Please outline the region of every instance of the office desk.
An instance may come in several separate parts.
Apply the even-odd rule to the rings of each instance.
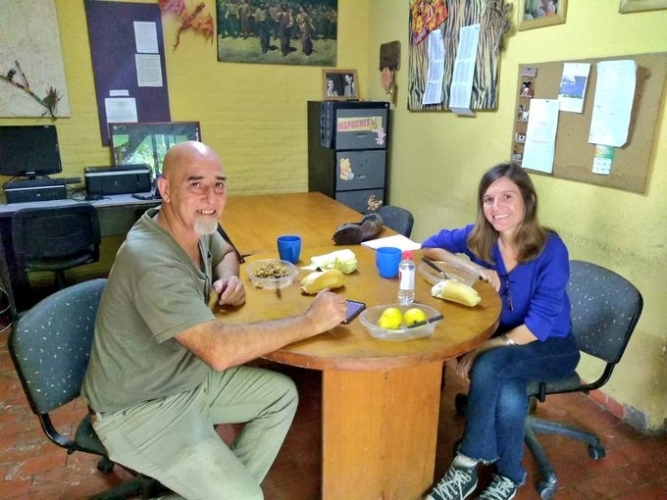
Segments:
[[[12,215],[19,210],[25,208],[55,207],[71,205],[79,203],[89,203],[97,208],[102,236],[125,234],[142,213],[148,208],[159,204],[161,200],[141,200],[134,198],[129,194],[105,196],[102,200],[91,201],[71,199],[54,200],[24,203],[0,204],[0,273],[0,279],[6,289],[11,309],[14,315],[28,303],[24,290],[20,290],[16,287],[18,272],[16,268],[12,243]]]
[[[478,281],[475,286],[483,299],[477,307],[471,308],[430,297],[430,284],[418,276],[416,280],[416,300],[440,310],[444,316],[432,337],[400,342],[381,341],[370,337],[358,318],[316,337],[287,346],[264,357],[277,362],[322,371],[322,438],[323,442],[322,483],[322,499],[327,500],[371,499],[402,500],[420,500],[433,481],[443,361],[472,350],[494,332],[498,324],[501,302],[495,291],[486,283]],[[313,255],[320,255],[337,248],[351,248],[359,260],[358,271],[347,276],[345,287],[335,291],[349,298],[366,302],[368,306],[395,303],[398,286],[397,280],[380,278],[375,267],[375,251],[361,246],[338,247],[325,246],[303,249],[300,264],[308,263]],[[274,291],[253,288],[242,265],[241,273],[247,292],[247,304],[235,310],[216,309],[219,319],[226,322],[246,322],[275,319],[304,312],[312,301],[312,297],[302,295],[297,284],[281,290],[280,298]],[[277,251],[249,256],[248,261],[266,258],[277,258]],[[422,255],[415,251],[416,261]],[[308,274],[302,270],[299,279]]]

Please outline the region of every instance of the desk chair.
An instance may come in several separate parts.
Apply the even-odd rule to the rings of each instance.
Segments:
[[[383,205],[376,210],[376,213],[380,215],[383,221],[384,225],[409,238],[411,234],[414,223],[414,218],[410,211],[397,206]]]
[[[31,409],[37,416],[43,430],[50,441],[63,448],[70,454],[77,452],[90,453],[101,457],[97,465],[98,470],[105,473],[111,472],[114,466],[107,456],[105,448],[95,434],[88,413],[81,421],[73,437],[56,430],[49,413],[69,404],[79,397],[80,391],[92,346],[96,313],[106,280],[97,279],[80,283],[61,290],[41,301],[19,318],[9,337],[8,348]],[[136,473],[132,479],[95,496],[92,500],[107,500],[131,498],[141,495],[145,498],[156,496],[161,488],[159,482]]]
[[[591,263],[580,261],[571,261],[571,277],[568,287],[568,294],[572,304],[571,314],[574,334],[580,351],[605,362],[604,369],[595,381],[588,383],[582,381],[576,372],[566,379],[552,382],[534,382],[529,388],[529,395],[543,402],[548,395],[575,392],[588,393],[604,385],[610,378],[614,369],[621,359],[643,309],[643,298],[635,286],[621,276],[609,270]],[[549,500],[555,494],[557,480],[555,471],[537,437],[537,433],[557,434],[587,443],[589,456],[596,460],[605,457],[605,451],[598,437],[592,432],[529,415],[526,422],[526,433],[525,442],[539,465],[540,476],[535,486],[542,499]]]
[[[642,312],[643,298],[634,285],[621,276],[607,269],[588,262],[574,260],[570,262],[571,274],[567,289],[571,304],[572,329],[580,351],[606,363],[600,375],[595,381],[586,384],[576,372],[567,378],[551,382],[535,381],[528,386],[529,407],[533,409],[526,419],[525,443],[538,464],[539,472],[535,486],[542,500],[551,500],[555,494],[557,481],[556,473],[537,437],[538,433],[556,434],[587,443],[589,456],[596,460],[604,457],[606,453],[598,436],[590,431],[536,417],[534,411],[537,401],[544,402],[548,395],[576,392],[588,393],[601,387],[609,380],[615,367],[619,363]],[[467,401],[467,395],[457,394],[455,402],[457,413],[464,414]]]
[[[101,241],[101,236],[97,212],[91,204],[83,203],[72,205],[20,209],[12,217],[12,225],[13,247],[16,264],[22,287],[29,290],[28,271],[54,271],[57,290],[66,287],[65,270],[88,263],[99,261],[99,248]]]

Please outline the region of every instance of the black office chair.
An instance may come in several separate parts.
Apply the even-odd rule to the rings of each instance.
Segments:
[[[85,415],[72,437],[55,428],[50,416],[51,412],[68,404],[78,398],[92,346],[96,313],[106,280],[97,279],[80,283],[61,290],[41,301],[19,318],[9,336],[8,348],[31,409],[37,416],[43,430],[50,441],[63,448],[70,454],[78,451],[101,456],[96,468],[102,472],[110,473],[115,465],[108,458],[104,447],[93,430],[89,414]],[[95,496],[92,500],[106,500],[157,496],[163,489],[159,482],[136,473],[132,479]]]
[[[77,266],[99,261],[99,251],[101,236],[97,212],[91,204],[83,203],[56,207],[32,208],[20,209],[12,216],[12,232],[15,260],[22,288],[29,289],[28,271],[54,271],[57,290],[66,287],[65,271]]]
[[[588,455],[596,460],[604,457],[606,453],[598,436],[590,431],[536,417],[534,413],[538,400],[544,402],[548,395],[576,392],[588,393],[603,386],[610,378],[613,371],[623,355],[643,309],[643,299],[637,288],[624,278],[612,271],[591,263],[573,260],[571,264],[571,275],[567,291],[571,302],[571,315],[574,335],[581,351],[606,363],[597,380],[588,383],[583,381],[576,372],[567,378],[551,382],[536,381],[528,385],[528,395],[531,411],[526,420],[525,442],[537,462],[539,471],[535,486],[542,500],[551,500],[555,494],[557,481],[556,473],[537,437],[537,432],[560,435],[588,443]],[[457,394],[455,401],[457,413],[465,414],[467,395]]]
[[[621,359],[641,314],[643,307],[643,297],[634,285],[618,274],[594,264],[581,261],[571,261],[571,277],[568,287],[568,294],[572,304],[571,314],[574,334],[581,352],[606,362],[601,374],[595,381],[588,383],[582,381],[577,373],[563,380],[552,382],[536,382],[529,387],[529,395],[543,402],[548,395],[575,392],[587,393],[602,386],[609,380],[614,369]],[[543,500],[553,499],[557,481],[556,474],[537,438],[537,433],[557,434],[587,443],[589,456],[595,460],[605,457],[605,451],[598,437],[592,432],[529,415],[526,422],[526,433],[525,442],[538,464],[540,473],[535,487]]]
[[[388,205],[382,205],[374,212],[381,216],[384,225],[409,238],[411,234],[414,223],[414,218],[411,212],[401,207]]]

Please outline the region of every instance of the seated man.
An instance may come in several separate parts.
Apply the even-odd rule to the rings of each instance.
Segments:
[[[264,498],[260,486],[275,458],[295,414],[298,399],[294,383],[284,375],[242,364],[286,345],[325,332],[344,320],[346,311],[345,298],[328,291],[321,292],[301,316],[248,324],[226,324],[216,319],[208,306],[208,294],[215,292],[221,305],[240,306],[245,303],[245,290],[239,278],[239,262],[236,254],[215,230],[226,201],[226,181],[218,155],[208,146],[193,141],[175,145],[166,155],[159,187],[163,200],[161,207],[148,210],[129,232],[115,259],[97,316],[94,343],[82,393],[93,413],[94,428],[112,460],[152,477],[185,498],[254,500]],[[229,448],[214,430],[216,423],[247,423]]]

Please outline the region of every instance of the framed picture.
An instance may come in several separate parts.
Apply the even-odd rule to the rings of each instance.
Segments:
[[[194,122],[165,122],[109,123],[109,129],[112,148],[113,165],[124,165],[145,164],[150,170],[154,180],[162,172],[162,166],[165,154],[173,145],[190,140],[201,141],[200,123]]]
[[[359,96],[357,74],[357,70],[322,69],[323,81],[323,100],[358,100]]]
[[[567,0],[519,0],[519,14],[520,18],[518,28],[519,31],[555,25],[565,23],[567,4]]]
[[[667,0],[620,0],[619,13],[626,13],[652,10],[667,9]]]

